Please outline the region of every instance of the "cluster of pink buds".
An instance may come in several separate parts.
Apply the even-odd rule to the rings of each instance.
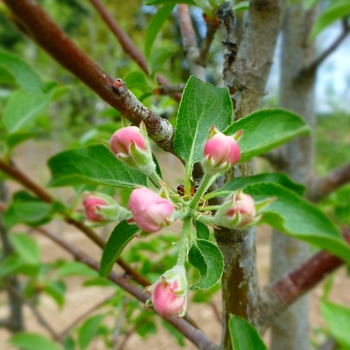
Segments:
[[[253,199],[250,195],[244,194],[240,189],[238,192],[234,193],[226,199],[226,200],[222,205],[217,211],[214,217],[214,223],[219,226],[222,226],[230,228],[242,228],[252,224],[256,223],[259,218],[256,217],[256,211],[255,204]]]
[[[145,291],[151,294],[151,298],[146,302],[146,306],[152,306],[159,315],[164,316],[172,316],[176,315],[181,318],[185,315],[187,306],[187,281],[185,268],[180,265],[176,265],[175,267],[167,271],[159,278],[157,282],[150,286],[146,287]]]
[[[126,209],[118,204],[114,199],[109,196],[102,193],[90,193],[85,196],[83,203],[85,209],[85,213],[87,220],[87,224],[90,226],[98,226],[113,222],[122,220],[126,219],[130,216],[130,212]]]
[[[205,142],[203,153],[202,165],[206,173],[210,175],[214,175],[218,173],[225,172],[234,165],[240,160],[240,149],[237,142],[235,138],[239,138],[242,133],[240,132],[233,136],[229,136],[225,135],[217,130],[213,125],[208,134],[206,144]]]
[[[141,121],[140,127],[130,126],[117,130],[112,136],[109,142],[110,147],[112,151],[120,161],[131,167],[139,170],[147,175],[149,175],[155,172],[155,165],[152,158],[152,154],[147,135],[147,131],[144,123]]]
[[[128,219],[128,223],[135,222],[140,229],[146,232],[150,232],[151,233],[159,231],[164,226],[169,226],[172,222],[172,215],[174,211],[174,206],[165,198],[164,198],[147,188],[140,188],[132,191],[129,201],[128,206],[132,214],[132,219]]]

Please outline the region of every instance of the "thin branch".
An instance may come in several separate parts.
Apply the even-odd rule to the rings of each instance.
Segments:
[[[192,342],[200,349],[207,350],[218,350],[218,346],[208,338],[199,330],[194,327],[184,319],[180,319],[175,316],[170,317],[164,317],[165,320]],[[88,255],[59,236],[41,228],[35,228],[36,230],[52,240],[65,250],[69,252],[72,255],[76,261],[80,261],[96,271],[99,271],[100,267],[99,263]],[[138,287],[132,283],[125,277],[114,272],[112,272],[107,278],[116,284],[139,300],[144,303],[150,296],[144,292]]]
[[[146,59],[136,46],[135,46],[133,42],[130,38],[123,30],[118,24],[114,17],[110,13],[104,5],[101,0],[88,0],[95,8],[101,16],[103,20],[108,26],[111,30],[121,45],[125,53],[127,53],[140,67],[148,76],[149,74]]]
[[[50,335],[54,340],[61,341],[61,339],[59,336],[51,326],[50,324],[43,316],[36,307],[33,302],[23,297],[23,295],[19,292],[10,284],[6,283],[6,287],[10,292],[14,296],[24,304],[28,306],[36,318],[39,324],[43,326],[50,334]]]
[[[197,63],[200,54],[198,46],[195,33],[192,22],[188,5],[182,4],[178,4],[178,12],[179,24],[181,32],[183,47],[186,57],[189,68],[191,74],[197,77],[203,81],[205,81],[205,71],[204,67]]]
[[[328,49],[327,49],[309,65],[301,70],[300,75],[302,76],[306,75],[313,74],[316,70],[323,62],[329,55],[331,55],[344,40],[348,35],[350,32],[350,26],[347,18],[343,18],[342,22],[343,26],[342,25],[343,29],[342,32],[337,39],[333,42]]]
[[[320,200],[340,187],[350,182],[350,163],[336,169],[327,175],[318,179],[310,181],[310,186],[308,186],[308,192],[307,194],[308,198],[315,202]]]
[[[275,318],[283,312],[288,307],[324,279],[328,275],[344,264],[343,260],[336,256],[323,250],[321,250],[298,267],[284,275],[264,288],[262,295],[261,293],[260,312],[260,319],[259,321],[263,328],[265,328],[272,324]],[[344,230],[344,237],[347,243],[350,244],[350,229]]]
[[[46,190],[34,182],[25,174],[18,169],[8,164],[0,158],[0,168],[3,172],[11,177],[28,189],[34,193],[40,198],[44,201],[48,203],[52,203],[54,199]],[[65,216],[65,221],[70,224],[76,227],[95,243],[103,249],[105,246],[105,241],[99,236],[90,228],[86,226],[81,222],[79,222],[67,216],[65,212],[61,213]],[[136,271],[121,258],[117,258],[117,262],[125,271],[129,275],[136,281],[142,285],[147,286],[151,284],[147,279]]]
[[[162,118],[141,104],[131,92],[126,87],[124,83],[111,77],[96,64],[64,33],[35,0],[4,0],[4,2],[17,18],[20,23],[27,31],[33,39],[57,61],[64,67],[76,76],[88,86],[106,102],[119,111],[122,115],[128,119],[135,125],[139,125],[142,119],[145,123],[150,137],[162,148],[173,153],[173,147],[172,143],[174,130],[168,121]]]
[[[115,293],[112,294],[114,295],[105,298],[101,301],[94,305],[89,309],[79,316],[68,326],[63,330],[60,332],[59,337],[61,339],[65,339],[70,332],[76,327],[88,316],[93,312],[99,308],[114,297]]]
[[[148,76],[149,74],[148,68],[147,66],[147,62],[144,56],[141,52],[135,45],[128,35],[123,30],[119,25],[115,19],[100,0],[88,0],[95,8],[101,16],[104,22],[105,22],[121,45],[125,53],[127,53],[140,67]],[[161,74],[157,74],[157,80],[160,85],[169,85],[169,82]],[[181,94],[174,93],[170,96],[179,102],[181,99]]]
[[[207,17],[203,17],[205,18],[207,30],[206,35],[203,41],[197,62],[200,66],[206,67],[207,63],[208,54],[216,33],[219,27],[217,16],[215,14],[214,20],[210,21]]]
[[[120,314],[117,320],[115,327],[112,338],[113,345],[113,349],[117,349],[118,347],[118,340],[122,332],[122,328],[124,323],[127,310],[128,298],[124,298],[123,303]]]
[[[185,86],[185,84],[179,84],[175,85],[161,85],[156,89],[152,91],[156,94],[163,95],[167,95],[172,94],[176,92],[182,92]]]

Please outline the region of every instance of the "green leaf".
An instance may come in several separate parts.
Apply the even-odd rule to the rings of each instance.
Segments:
[[[239,2],[233,6],[232,11],[244,11],[249,10],[249,5],[250,7],[249,3],[250,5],[249,1],[242,1],[240,2]]]
[[[78,343],[81,350],[83,350],[87,348],[93,338],[96,334],[101,322],[104,319],[105,315],[96,315],[86,320],[80,328],[78,334]]]
[[[344,350],[350,350],[350,309],[346,308],[343,306],[327,301],[323,300],[321,303],[321,311],[324,318],[329,328],[331,333]]]
[[[195,224],[197,234],[197,238],[199,239],[208,240],[210,236],[210,231],[208,227],[208,226],[203,223],[199,222],[201,221],[196,221]]]
[[[39,199],[30,195],[24,191],[20,191],[14,194],[11,202],[4,214],[3,219],[4,225],[9,228],[17,224],[24,223],[30,226],[36,226],[40,225],[49,221],[50,219],[49,215],[52,210],[52,205],[42,201]]]
[[[22,90],[18,90],[11,94],[3,113],[3,122],[7,130],[11,133],[13,133],[17,131],[31,123],[47,108],[51,99],[49,94],[38,94],[34,95]]]
[[[217,283],[220,279],[222,275],[224,266],[222,254],[217,246],[211,242],[203,239],[197,239],[197,244],[193,244],[188,254],[189,262],[200,271],[201,276],[201,280],[197,283],[190,287],[191,290],[202,289],[207,289],[211,287]]]
[[[276,199],[266,207],[262,209],[263,216],[262,221],[291,236],[318,246],[340,257],[345,261],[350,263],[350,246],[348,246],[337,229],[327,216],[316,207],[291,191],[277,184],[271,183],[259,183],[245,187],[244,192],[252,196],[257,203],[270,198]]]
[[[234,350],[267,350],[267,348],[262,340],[259,335],[256,329],[248,322],[242,318],[238,316],[230,314],[229,323],[229,329],[231,337],[232,346]]]
[[[242,189],[252,184],[270,182],[276,183],[293,191],[299,195],[303,195],[305,191],[305,187],[291,180],[289,177],[282,173],[267,173],[265,174],[260,174],[248,177],[241,177],[233,179],[228,182],[220,189],[209,193],[208,197],[212,198],[216,196],[226,196],[228,193]]]
[[[67,186],[72,186],[84,184],[101,184],[114,187],[134,188],[138,185],[147,186],[147,177],[139,171],[130,168],[119,161],[107,148],[102,145],[94,145],[85,148],[70,150],[62,152],[49,159],[48,164],[51,171],[52,177],[49,185],[54,187]]]
[[[34,131],[22,132],[17,132],[7,135],[6,143],[9,149],[12,149],[21,143],[27,140],[35,137],[38,136],[41,131],[39,130],[32,130]]]
[[[329,26],[336,21],[349,15],[350,13],[350,4],[349,0],[342,0],[340,1],[334,1],[319,15],[314,23],[313,27],[310,34],[310,40],[314,40],[317,35]]]
[[[255,112],[250,115],[231,124],[224,132],[227,135],[232,135],[241,130],[243,130],[243,134],[238,142],[241,152],[240,164],[260,154],[265,153],[283,144],[300,135],[305,135],[310,133],[310,129],[298,115],[283,109],[272,109],[270,110],[262,110]]]
[[[143,318],[141,322],[137,322],[136,325],[135,329],[137,333],[140,337],[144,338],[148,335],[153,335],[157,333],[157,328],[155,323],[153,319],[149,317],[150,318]]]
[[[145,44],[145,55],[147,60],[149,59],[150,51],[151,53],[152,46],[157,36],[164,24],[167,19],[170,15],[175,5],[173,4],[169,4],[171,5],[166,5],[160,8],[148,24],[146,33]]]
[[[9,70],[5,68],[0,65],[0,83],[6,85],[13,86],[17,86],[16,81],[14,77],[9,71]]]
[[[215,125],[219,130],[223,130],[229,125],[232,120],[232,103],[227,89],[223,88],[217,88],[203,82],[199,79],[192,76],[188,81],[184,90],[177,116],[177,124],[174,137],[174,148],[177,155],[186,162],[186,179],[189,178],[193,164],[201,159],[202,155],[202,149],[207,135],[211,126]]]
[[[59,307],[62,308],[64,305],[64,300],[65,302],[64,296],[66,291],[66,287],[63,281],[52,281],[46,280],[43,287],[43,291],[48,295],[52,297]]]
[[[151,6],[152,5],[173,5],[180,4],[196,5],[195,1],[193,0],[144,0],[144,4],[147,5]]]
[[[174,50],[170,47],[166,46],[161,46],[163,47],[158,47],[153,50],[151,54],[149,60],[149,64],[152,77],[156,72],[160,70],[162,66],[166,61],[169,58],[173,55]]]
[[[13,76],[20,87],[29,93],[35,94],[39,94],[42,92],[43,84],[38,74],[23,60],[19,57],[15,55],[4,50],[0,49],[0,65],[8,70]]]
[[[20,333],[13,336],[8,340],[10,344],[19,348],[22,350],[62,350],[62,348],[51,340],[41,335],[33,333]]]
[[[40,266],[37,264],[29,264],[24,261],[21,257],[15,254],[8,257],[4,260],[1,262],[0,277],[3,277],[12,274],[20,274],[31,277],[36,277],[38,274],[40,270]]]
[[[55,275],[56,278],[60,278],[70,276],[77,276],[92,277],[96,277],[98,276],[96,271],[90,268],[86,265],[82,263],[73,261],[71,262],[65,262],[63,266],[56,270]]]
[[[10,237],[11,242],[16,252],[18,253],[25,263],[36,265],[40,264],[40,254],[41,256],[40,248],[36,241],[28,235],[22,234],[12,234]]]
[[[75,342],[72,336],[69,336],[65,339],[64,340],[62,344],[64,348],[64,350],[75,350]]]
[[[99,272],[100,276],[108,276],[112,269],[115,262],[118,258],[127,244],[129,243],[139,229],[136,225],[130,225],[124,220],[117,225],[111,234],[107,242],[102,255],[101,263]]]
[[[138,71],[132,71],[128,73],[123,77],[123,80],[127,86],[129,90],[137,89],[143,92],[152,92],[152,89],[148,84],[146,80],[145,74]],[[113,131],[109,130],[107,131],[112,133],[114,132],[116,128],[114,122],[113,125]]]

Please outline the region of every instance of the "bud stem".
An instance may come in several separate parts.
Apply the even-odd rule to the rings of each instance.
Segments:
[[[202,197],[210,186],[221,174],[220,173],[214,175],[204,174],[203,178],[196,192],[189,205],[190,208],[194,210],[196,208]]]
[[[148,177],[152,184],[158,189],[161,187],[160,184],[161,181],[162,183],[162,180],[156,172],[154,172],[150,174],[149,173]]]
[[[178,245],[179,243],[179,253],[177,261],[177,265],[184,266],[186,260],[188,248],[188,243],[191,232],[191,217],[186,217],[183,222],[183,226],[180,239]]]

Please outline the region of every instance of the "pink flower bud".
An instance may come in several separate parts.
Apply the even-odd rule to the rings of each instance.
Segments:
[[[146,150],[146,143],[141,132],[139,128],[134,126],[129,126],[118,130],[112,135],[112,137],[110,140],[110,147],[113,153],[118,157],[119,155],[126,156],[130,156],[130,149],[133,144],[140,149],[144,151]]]
[[[131,214],[127,209],[121,206],[111,197],[105,194],[96,192],[87,194],[84,199],[83,204],[85,208],[85,213],[87,220],[87,226],[100,226],[105,224],[130,218]]]
[[[154,163],[145,125],[142,121],[139,128],[132,126],[126,127],[119,130],[114,133],[109,141],[110,147],[112,151],[120,161],[131,167],[139,170],[148,176],[156,172],[156,167]]]
[[[241,192],[237,195],[234,203],[232,207],[226,212],[226,216],[233,219],[237,216],[239,216],[239,224],[238,222],[239,227],[245,226],[253,221],[256,215],[256,211],[254,202],[253,198],[249,195],[245,194]]]
[[[174,209],[173,205],[166,199],[161,197],[147,188],[134,189],[130,196],[128,207],[132,213],[133,219],[136,223],[140,229],[146,232],[156,232],[160,230],[164,225],[169,225],[171,221],[170,219],[173,213]]]
[[[235,193],[229,197],[227,201],[219,208],[215,215],[214,220],[215,224],[220,226],[224,226],[230,228],[240,228],[245,226],[256,222],[256,211],[255,204],[253,198],[249,195],[245,194],[241,191],[238,191],[238,193]]]
[[[185,315],[187,306],[187,281],[184,267],[182,266],[176,265],[173,269],[169,270],[163,274],[155,284],[146,288],[146,291],[151,294],[151,299],[146,302],[146,306],[151,304],[157,313],[162,316],[171,316],[178,315],[178,317],[182,317]]]
[[[208,139],[204,146],[204,157],[202,161],[202,164],[206,173],[213,175],[220,172],[227,170],[239,161],[240,157],[240,150],[238,144],[235,139],[231,136],[227,136],[220,132],[213,126],[209,132]]]
[[[91,193],[87,195],[86,194],[83,204],[85,208],[85,212],[87,219],[91,222],[102,222],[105,220],[103,216],[99,213],[99,209],[104,206],[108,206],[108,203],[103,199]]]

